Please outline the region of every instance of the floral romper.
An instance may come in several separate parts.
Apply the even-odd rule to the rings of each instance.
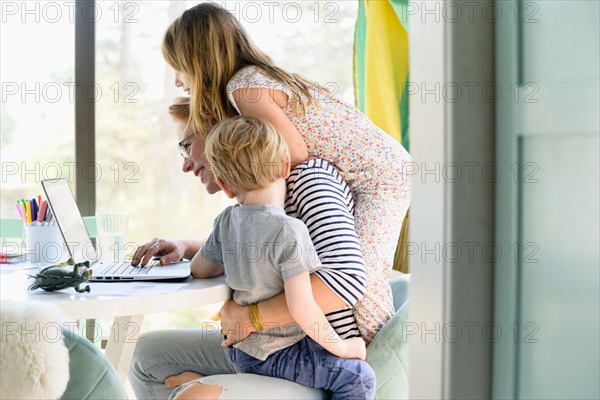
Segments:
[[[407,164],[412,160],[401,144],[379,128],[357,109],[331,94],[320,92],[313,87],[312,94],[318,104],[307,106],[305,116],[299,117],[292,112],[291,101],[283,110],[304,138],[309,154],[324,159],[336,167],[354,195],[355,209],[354,213],[356,229],[362,247],[367,277],[366,294],[355,306],[354,312],[362,336],[369,343],[394,312],[391,290],[388,281],[390,277],[394,256],[403,220],[409,206],[411,193],[411,184],[406,172]],[[239,70],[228,83],[227,92],[231,103],[239,110],[232,95],[237,89],[260,88],[283,91],[290,99],[292,94],[287,87],[265,75],[255,66],[248,66]]]

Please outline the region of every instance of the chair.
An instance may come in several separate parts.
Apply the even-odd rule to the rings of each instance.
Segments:
[[[23,223],[21,219],[10,219],[4,218],[0,220],[0,238],[5,239],[23,239]],[[86,217],[83,217],[84,223],[89,234],[94,239],[97,235],[96,220],[95,216],[90,216]]]
[[[375,372],[377,380],[376,399],[409,399],[408,376],[408,349],[405,326],[408,321],[408,289],[411,275],[398,273],[390,280],[394,299],[394,304],[397,311],[381,330],[367,349],[367,361]],[[249,374],[209,375],[200,379],[201,383],[222,385],[228,389],[221,394],[220,399],[277,399],[281,400],[292,399],[320,400],[328,398],[325,391],[309,388],[286,380]],[[171,395],[172,400],[179,390],[176,389]]]
[[[0,238],[7,239],[22,238],[23,234],[23,224],[22,220],[18,219],[0,219]]]
[[[66,323],[67,319],[55,306],[44,302],[34,301],[22,302],[2,301],[1,305],[2,335],[3,339],[0,344],[0,370],[3,377],[0,394],[0,398],[12,399],[55,398],[85,400],[108,399],[127,399],[126,393],[111,364],[98,348],[73,331],[71,326]]]
[[[70,359],[69,366],[70,378],[66,389],[61,398],[64,400],[84,400],[107,399],[119,400],[128,398],[126,393],[114,369],[109,361],[99,349],[81,336],[68,330],[63,330],[64,343],[68,350]]]

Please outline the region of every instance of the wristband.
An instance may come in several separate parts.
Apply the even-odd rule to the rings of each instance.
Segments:
[[[248,306],[249,308],[249,312],[251,320],[255,328],[259,331],[263,330],[263,326],[262,322],[260,318],[259,312],[257,304],[252,304]]]

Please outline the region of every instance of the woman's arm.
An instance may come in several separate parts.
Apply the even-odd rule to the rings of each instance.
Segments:
[[[272,123],[279,132],[283,135],[290,150],[291,160],[292,167],[307,160],[308,156],[308,152],[304,139],[296,127],[287,116],[282,109],[286,104],[281,105],[282,100],[281,96],[287,97],[284,93],[278,90],[254,88],[245,88],[235,90],[232,95],[239,109],[242,114],[264,119]]]
[[[183,258],[192,259],[202,245],[204,241],[192,240],[167,240],[156,238],[144,244],[137,249],[132,259],[132,265],[139,265],[144,266],[155,256],[160,256],[159,261],[161,265],[165,265],[169,263],[178,261]]]
[[[222,344],[224,347],[230,346],[244,339],[253,332],[256,331],[249,314],[248,307],[239,306],[234,301],[230,300],[224,304],[219,313],[223,332],[227,337]],[[258,304],[259,315],[264,325],[272,327],[285,325],[295,321],[288,309],[285,292],[270,299],[259,303]],[[346,306],[346,303],[317,276],[312,273],[310,280],[312,291],[312,296],[324,314],[330,313]]]

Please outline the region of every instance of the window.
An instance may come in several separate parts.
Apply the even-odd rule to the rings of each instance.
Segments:
[[[175,125],[168,113],[167,108],[175,96],[186,94],[174,87],[174,75],[161,53],[162,37],[170,22],[184,11],[186,4],[181,2],[146,1],[142,2],[99,2],[103,17],[96,22],[96,80],[103,93],[96,106],[96,160],[103,174],[97,183],[97,209],[103,208],[110,211],[126,211],[130,213],[128,236],[131,250],[156,236],[172,238],[203,238],[209,233],[214,218],[229,201],[221,193],[210,197],[197,177],[181,172],[182,159],[177,149],[178,140],[175,134]]]
[[[128,240],[139,244],[156,236],[174,238],[204,238],[210,231],[214,217],[231,201],[222,194],[208,196],[198,178],[181,172],[181,159],[176,148],[175,125],[166,111],[174,96],[186,95],[174,83],[174,73],[162,57],[161,48],[162,37],[169,24],[186,9],[198,3],[156,1],[124,2],[98,2],[101,12],[96,24],[96,81],[102,92],[96,106],[96,161],[102,174],[97,183],[97,208],[130,212]],[[305,75],[352,101],[352,58],[353,32],[357,5],[353,2],[291,2],[275,3],[228,1],[219,3],[240,19],[257,45],[285,69]]]
[[[97,208],[130,211],[129,240],[140,244],[155,236],[174,238],[203,238],[210,232],[214,218],[231,200],[221,193],[209,196],[195,176],[181,172],[182,161],[176,148],[175,126],[166,109],[175,96],[186,95],[174,85],[174,73],[162,57],[161,48],[162,37],[169,24],[185,10],[199,2],[175,2],[147,1],[143,2],[100,2],[103,18],[97,22],[96,39],[96,80],[105,95],[98,101],[96,111],[96,160],[104,174],[97,184]],[[354,27],[358,5],[352,1],[295,2],[269,3],[245,1],[218,2],[239,18],[257,45],[286,70],[300,73],[353,102],[352,78]],[[144,329],[196,326],[219,310],[218,306],[184,312],[159,314],[145,319]]]
[[[162,37],[169,24],[186,9],[198,3],[194,1],[98,1],[83,5],[83,12],[96,23],[96,83],[86,91],[96,110],[96,151],[95,158],[96,209],[130,212],[128,235],[131,249],[153,237],[184,238],[201,238],[207,235],[217,214],[232,201],[222,194],[208,196],[196,176],[182,173],[173,122],[166,109],[174,97],[185,94],[174,86],[174,74],[162,57],[161,46]],[[41,178],[67,177],[75,190],[74,164],[75,108],[73,91],[74,73],[74,2],[2,2],[0,76],[2,84],[1,153],[2,173],[1,218],[17,218],[14,200],[39,194]],[[358,3],[351,1],[309,1],[287,2],[220,1],[221,5],[236,14],[260,48],[272,57],[277,64],[289,71],[299,73],[353,102],[352,76],[354,27]],[[144,328],[196,325],[213,311],[165,314],[146,320]]]
[[[0,27],[0,78],[2,102],[0,107],[1,133],[0,140],[1,158],[1,194],[0,215],[4,218],[19,218],[14,205],[17,199],[34,197],[41,194],[41,179],[48,178],[65,177],[74,182],[74,34],[74,23],[65,10],[57,6],[45,7],[43,2],[2,2],[2,19]]]

